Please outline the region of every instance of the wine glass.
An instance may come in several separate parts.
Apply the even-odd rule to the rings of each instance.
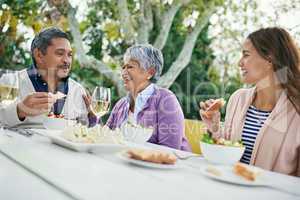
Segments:
[[[0,70],[0,105],[6,105],[12,103],[17,97],[19,93],[19,84],[18,71],[14,71],[5,69],[1,69],[3,70]]]
[[[92,96],[92,108],[96,115],[100,117],[104,116],[109,110],[111,101],[111,92],[110,88],[100,87],[97,86],[94,90]]]
[[[14,101],[17,97],[19,93],[19,84],[18,73],[19,72],[5,69],[0,69],[0,107],[5,106],[6,106]],[[3,128],[4,124],[0,121],[0,131],[4,130]]]

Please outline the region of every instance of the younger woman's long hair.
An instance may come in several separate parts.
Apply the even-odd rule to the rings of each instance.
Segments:
[[[288,98],[292,104],[295,108],[298,114],[300,115],[300,61],[299,50],[296,46],[293,40],[288,32],[282,28],[276,27],[269,28],[263,28],[251,33],[248,37],[260,56],[272,63],[276,76],[280,83],[282,88],[286,90]]]

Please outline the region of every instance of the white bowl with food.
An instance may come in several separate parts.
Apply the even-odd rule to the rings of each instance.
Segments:
[[[221,139],[221,140],[225,142],[222,142],[218,144],[218,142],[214,142],[200,141],[200,148],[205,159],[210,162],[215,164],[232,165],[239,161],[241,158],[245,150],[245,147],[239,142],[232,142],[227,140]]]
[[[135,143],[142,144],[148,141],[151,137],[153,133],[153,128],[151,127],[143,127],[139,125],[130,123],[127,123],[123,125],[122,124],[121,129],[122,133],[124,138],[126,141]]]
[[[74,120],[70,120],[64,119],[62,115],[49,115],[43,119],[43,124],[44,128],[51,130],[63,130],[68,127],[70,126],[74,126],[76,123],[76,121]]]

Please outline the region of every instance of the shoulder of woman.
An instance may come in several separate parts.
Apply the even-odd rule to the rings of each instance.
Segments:
[[[158,87],[156,91],[157,94],[161,97],[174,96],[175,98],[175,94],[170,90],[165,88],[160,88]]]
[[[179,102],[177,98],[173,92],[167,89],[163,88],[159,88],[156,93],[157,97],[157,106],[159,106],[159,108],[166,108],[170,110],[181,110],[182,113],[182,109]]]
[[[254,93],[255,88],[243,88],[236,90],[230,97],[230,99],[232,99],[245,98],[252,97],[253,91]]]
[[[122,107],[128,103],[127,97],[125,97],[127,96],[123,97],[117,101],[113,108],[116,109],[120,108],[121,107]]]

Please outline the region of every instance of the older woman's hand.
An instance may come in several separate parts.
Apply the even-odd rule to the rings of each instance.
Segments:
[[[212,105],[213,107],[216,103],[216,100],[210,99],[204,102],[200,102],[200,108],[199,112],[202,119],[208,130],[212,132],[213,133],[215,133],[219,131],[220,123],[220,117],[221,115],[219,109],[221,108],[216,109],[212,109]]]
[[[91,117],[96,117],[96,115],[92,108],[92,100],[91,96],[87,93],[86,95],[82,95],[84,101],[88,112],[88,116]]]
[[[92,109],[92,105],[91,107],[92,100],[90,95],[88,94],[84,95],[82,95],[84,101],[87,109],[89,113]]]

